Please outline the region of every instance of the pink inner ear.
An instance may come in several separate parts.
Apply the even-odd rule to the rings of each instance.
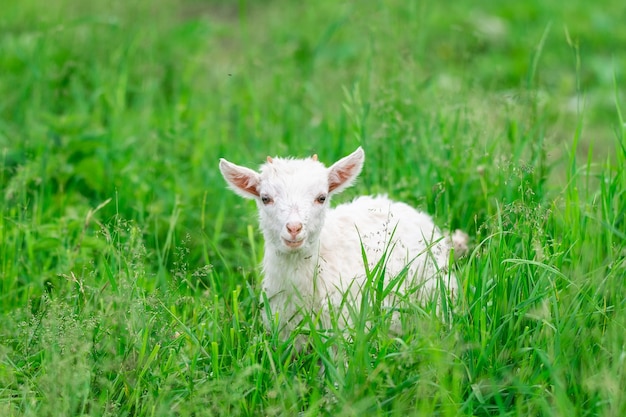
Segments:
[[[232,182],[236,187],[240,189],[256,196],[259,196],[259,193],[257,189],[257,181],[247,175],[243,174],[234,174],[230,178]]]
[[[353,163],[335,171],[333,173],[329,179],[329,192],[331,192],[335,189],[343,184],[350,179],[352,172],[356,168],[357,164]]]

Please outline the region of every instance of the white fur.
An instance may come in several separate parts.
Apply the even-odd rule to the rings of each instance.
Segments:
[[[421,295],[432,294],[440,282],[444,283],[449,294],[453,295],[457,290],[456,278],[447,269],[452,247],[458,252],[467,249],[467,235],[458,231],[451,237],[444,237],[429,215],[418,211],[404,203],[392,201],[385,196],[364,196],[332,209],[329,205],[331,195],[351,185],[361,171],[365,153],[359,147],[355,152],[327,168],[314,157],[306,159],[269,158],[258,173],[221,159],[220,169],[231,188],[240,195],[257,201],[261,228],[265,241],[263,290],[275,319],[276,315],[285,337],[299,324],[304,313],[320,317],[322,325],[328,326],[330,318],[329,309],[338,309],[346,301],[358,308],[361,297],[360,291],[367,279],[362,253],[363,247],[367,258],[368,267],[371,271],[385,253],[385,286],[408,266],[407,278],[397,288],[398,294],[412,291],[419,286]],[[348,324],[350,320],[346,311],[342,311],[342,325]],[[390,296],[384,305],[391,305],[395,298]],[[319,200],[319,196],[326,196],[324,203]]]

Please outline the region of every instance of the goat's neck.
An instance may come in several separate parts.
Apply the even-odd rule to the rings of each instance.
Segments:
[[[266,284],[271,284],[274,291],[297,292],[303,296],[310,296],[316,293],[315,286],[319,256],[318,249],[314,250],[308,249],[287,253],[280,251],[273,247],[269,246],[265,248],[265,253],[263,263]]]

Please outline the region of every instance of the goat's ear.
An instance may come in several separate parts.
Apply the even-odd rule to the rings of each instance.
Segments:
[[[259,187],[260,179],[259,174],[248,168],[236,165],[222,158],[220,160],[219,167],[222,174],[231,189],[242,197],[251,199],[259,196],[258,185]]]
[[[337,193],[352,185],[361,171],[364,162],[365,156],[363,149],[360,147],[351,154],[341,159],[331,166],[328,173],[329,187],[329,192]]]

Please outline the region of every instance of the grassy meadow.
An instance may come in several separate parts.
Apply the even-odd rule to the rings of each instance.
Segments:
[[[423,1],[152,0],[136,1],[23,0],[3,2],[0,26],[0,416],[361,416],[625,416],[626,408],[626,6],[623,0],[494,2],[485,0]],[[472,239],[471,253],[455,267],[463,289],[449,324],[437,318],[435,305],[415,305],[403,312],[404,335],[390,336],[388,316],[367,307],[362,313],[372,330],[350,329],[350,337],[320,330],[311,332],[309,349],[299,353],[263,326],[259,298],[263,246],[253,204],[228,191],[216,165],[220,157],[255,168],[269,155],[306,156],[315,153],[328,164],[359,147],[366,149],[366,164],[358,184],[333,200],[335,204],[363,193],[386,193],[431,213],[442,228],[466,230]]]

